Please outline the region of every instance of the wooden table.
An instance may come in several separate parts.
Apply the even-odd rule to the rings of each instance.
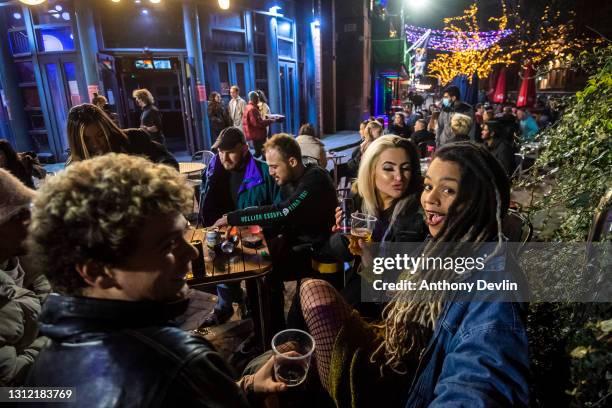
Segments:
[[[210,250],[206,244],[206,230],[202,228],[187,231],[185,237],[191,242],[198,240],[202,242],[203,252],[201,261],[204,261],[204,276],[188,276],[187,283],[192,289],[200,289],[215,284],[237,283],[245,279],[248,297],[254,306],[254,326],[258,328],[260,341],[264,350],[270,348],[271,337],[267,329],[266,324],[269,319],[269,301],[264,278],[272,268],[271,258],[262,256],[263,251],[269,252],[263,233],[250,234],[248,227],[238,227],[239,237],[245,237],[249,235],[257,235],[262,241],[262,246],[254,249],[243,247],[241,239],[233,253],[229,257],[224,254],[211,261],[211,256],[214,251]],[[225,233],[221,233],[221,239],[225,238]],[[217,266],[224,264],[223,270]]]
[[[201,172],[205,167],[204,163],[198,162],[179,162],[179,173],[188,175]]]

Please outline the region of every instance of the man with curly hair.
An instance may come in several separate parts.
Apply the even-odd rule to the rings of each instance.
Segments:
[[[111,153],[76,163],[45,183],[35,200],[28,246],[40,262],[58,295],[49,296],[40,318],[41,332],[52,340],[50,346],[42,350],[26,382],[27,386],[75,387],[78,406],[94,407],[202,406],[236,407],[247,406],[247,397],[256,392],[282,391],[286,385],[274,381],[272,359],[254,375],[243,377],[237,384],[233,381],[228,366],[204,339],[195,337],[171,325],[170,321],[185,311],[187,305],[185,276],[198,252],[185,237],[187,222],[183,215],[190,207],[192,192],[184,179],[171,167],[154,164],[144,158]]]

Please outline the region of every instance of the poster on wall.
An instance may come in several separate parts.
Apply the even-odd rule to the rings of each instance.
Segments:
[[[88,85],[87,90],[88,88],[88,93],[89,101],[91,102],[93,99],[95,95],[93,94],[99,94],[99,86],[97,85]]]
[[[203,85],[197,85],[197,89],[198,99],[199,102],[205,102],[207,99],[205,86]]]
[[[230,86],[228,82],[222,82],[220,83],[221,91],[221,95],[229,95],[230,93]]]

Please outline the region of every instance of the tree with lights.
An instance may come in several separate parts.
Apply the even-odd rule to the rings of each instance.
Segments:
[[[477,20],[478,6],[474,3],[464,11],[464,15],[444,19],[445,27],[449,40],[448,44],[450,53],[437,55],[429,65],[429,72],[438,78],[442,84],[447,84],[459,75],[464,75],[471,79],[475,73],[480,79],[488,76],[496,65],[509,65],[513,63],[515,55],[519,53],[518,49],[509,52],[501,46],[499,42],[502,37],[501,33],[508,33],[508,19],[504,2],[502,16],[498,18],[492,17],[488,20],[498,23],[498,31],[492,33],[499,33],[498,37],[493,37],[494,41],[486,42],[484,37],[491,37],[490,32],[481,32]]]
[[[466,75],[469,79],[475,74],[480,78],[486,78],[493,70],[495,66],[508,66],[517,63],[524,67],[531,64],[535,67],[535,77],[544,74],[549,70],[553,61],[557,61],[554,67],[567,66],[582,51],[601,42],[603,40],[577,36],[571,19],[563,23],[561,12],[553,12],[548,5],[539,20],[534,22],[522,17],[522,11],[519,4],[514,10],[508,10],[506,2],[501,0],[502,13],[500,17],[490,17],[489,22],[498,24],[498,31],[481,31],[478,22],[478,7],[475,3],[465,10],[463,16],[444,18],[446,36],[450,39],[446,51],[451,52],[438,54],[429,65],[430,73],[438,78],[442,84],[447,84],[459,75]],[[484,37],[490,37],[495,33],[507,33],[493,41],[486,42]]]

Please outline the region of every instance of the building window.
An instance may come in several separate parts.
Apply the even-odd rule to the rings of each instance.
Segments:
[[[293,58],[293,42],[288,41],[280,39],[278,41],[278,47],[279,57],[289,58]]]
[[[212,29],[212,46],[214,50],[222,51],[245,52],[246,50],[245,36],[243,32],[224,31],[226,30]]]
[[[32,61],[21,61],[15,63],[17,69],[18,81],[21,83],[35,83],[35,78],[34,69]]]
[[[185,49],[185,39],[181,2],[164,1],[154,5],[148,2],[142,1],[140,5],[129,2],[122,2],[118,4],[119,10],[108,2],[100,2],[96,11],[99,17],[105,49],[143,48],[160,49]]]
[[[11,52],[13,56],[21,55],[30,53],[27,33],[25,29],[21,30],[9,31],[9,40],[10,44]]]
[[[268,88],[267,65],[267,61],[264,59],[255,59],[255,85],[256,89],[262,90],[268,97]]]
[[[239,12],[229,12],[225,13],[211,14],[211,26],[218,28],[228,28],[244,30],[245,27],[243,14]]]
[[[74,39],[71,27],[67,26],[66,27],[44,28],[37,28],[36,31],[37,43],[39,52],[74,51],[75,48],[74,43]]]
[[[71,21],[72,10],[70,2],[62,0],[50,0],[46,3],[36,8],[31,8],[33,20],[35,25],[51,24],[66,23]]]
[[[268,19],[266,15],[258,13],[253,13],[253,32],[254,52],[255,54],[266,55],[267,51],[266,43]]]
[[[289,39],[293,39],[292,24],[290,21],[279,19],[278,22],[278,35],[279,37],[283,37]]]

